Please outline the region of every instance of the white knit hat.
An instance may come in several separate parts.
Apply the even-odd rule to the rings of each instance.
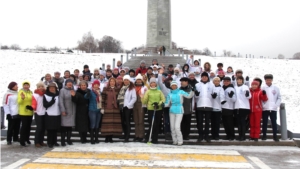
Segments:
[[[172,81],[170,85],[170,86],[175,85],[178,87],[178,85],[176,81]]]
[[[135,78],[135,80],[139,80],[137,79],[143,80],[143,78],[141,74],[139,73]]]
[[[180,71],[180,68],[177,67],[173,70],[176,71],[176,70]]]
[[[126,79],[130,81],[130,76],[129,75],[125,75],[123,78],[123,81]]]
[[[152,77],[149,82],[151,84],[152,83],[156,83],[156,78]]]
[[[36,86],[38,87],[43,86],[45,89],[45,84],[41,81],[37,83]]]
[[[106,76],[106,72],[104,70],[100,70],[100,75],[105,76]]]

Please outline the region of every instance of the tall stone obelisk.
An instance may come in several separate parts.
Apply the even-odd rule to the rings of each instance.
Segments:
[[[149,47],[154,47],[165,46],[166,49],[170,49],[172,47],[171,32],[171,0],[148,0],[147,22],[147,41],[146,46]]]

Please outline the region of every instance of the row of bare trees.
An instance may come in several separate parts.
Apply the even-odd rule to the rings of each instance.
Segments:
[[[122,42],[116,39],[111,36],[106,36],[108,35],[103,36],[100,40],[96,39],[95,38],[92,33],[93,32],[89,32],[85,34],[84,34],[82,38],[78,43],[77,49],[80,50],[84,51],[87,53],[98,53],[102,52],[111,53],[116,53],[123,50],[122,46]]]

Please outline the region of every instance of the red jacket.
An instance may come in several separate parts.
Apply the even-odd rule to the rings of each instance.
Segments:
[[[147,67],[143,68],[140,67],[136,69],[135,75],[138,75],[139,72],[142,76],[143,75],[147,73],[147,68],[145,68]]]
[[[252,89],[250,89],[251,94],[252,96],[250,100],[249,99],[250,104],[250,108],[251,112],[262,112],[263,108],[262,103],[263,101],[267,101],[268,99],[267,95],[263,95],[262,89],[258,88],[254,90]]]

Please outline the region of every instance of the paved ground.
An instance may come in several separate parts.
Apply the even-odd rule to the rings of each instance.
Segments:
[[[261,168],[266,169],[270,168],[283,169],[291,169],[300,168],[300,149],[296,147],[276,147],[248,146],[206,146],[186,145],[182,146],[162,145],[150,145],[139,143],[102,143],[94,145],[89,144],[83,145],[76,142],[74,146],[58,147],[51,149],[47,147],[41,148],[36,148],[32,145],[28,147],[21,148],[17,143],[10,146],[6,145],[6,141],[1,141],[1,168],[36,168],[43,169],[41,168],[90,169],[127,168],[199,168]]]

